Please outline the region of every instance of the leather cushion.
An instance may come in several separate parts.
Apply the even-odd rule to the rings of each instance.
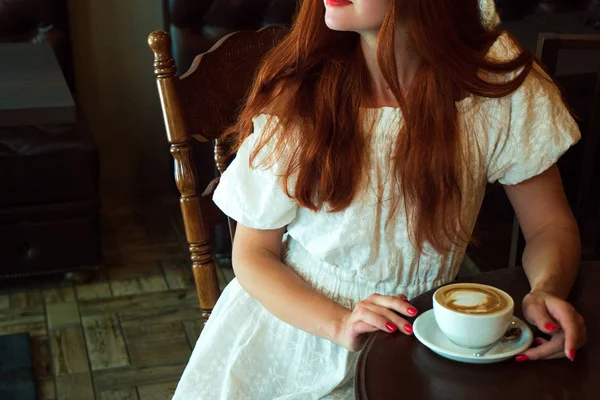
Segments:
[[[0,207],[23,206],[57,202],[83,200],[97,196],[98,168],[97,153],[86,131],[82,130],[80,126],[64,125],[52,126],[0,127],[0,199]]]
[[[168,0],[168,8],[172,23],[179,28],[196,28],[206,26],[216,26],[231,31],[243,29],[257,29],[263,25],[275,23],[280,24],[288,23],[298,0],[247,0],[243,1],[237,0],[205,0],[201,1],[189,0]]]
[[[231,27],[235,29],[254,28],[259,25],[262,18],[263,13],[269,5],[269,0],[256,0],[250,1],[228,0],[215,0],[211,8],[203,19],[204,24],[209,25],[227,27]]]
[[[1,256],[0,275],[62,270],[76,267],[97,265],[101,261],[99,218],[98,213],[98,200],[92,200],[81,202],[0,209],[0,252]]]
[[[18,33],[25,34],[30,34],[38,25],[50,25],[57,26],[63,29],[67,29],[67,4],[66,0],[0,0],[0,37],[5,36],[10,36]]]

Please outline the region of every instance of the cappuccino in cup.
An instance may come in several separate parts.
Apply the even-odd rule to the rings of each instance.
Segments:
[[[485,347],[497,341],[502,337],[509,325],[514,311],[514,302],[510,295],[499,289],[485,285],[473,283],[460,283],[442,287],[435,292],[433,298],[433,308],[436,321],[441,331],[453,342],[459,346],[476,349]]]

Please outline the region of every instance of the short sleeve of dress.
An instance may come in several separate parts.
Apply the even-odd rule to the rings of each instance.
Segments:
[[[490,142],[494,148],[490,149],[490,158],[488,162],[488,182],[499,182],[505,185],[512,185],[520,183],[542,173],[552,166],[571,146],[578,142],[581,136],[578,126],[561,99],[560,93],[554,84],[532,72],[526,79],[519,89],[510,95],[508,125],[508,129],[503,132],[504,137]]]
[[[255,168],[250,166],[250,156],[261,135],[264,131],[267,123],[276,123],[276,117],[270,118],[265,113],[253,118],[254,126],[254,133],[245,140],[239,149],[235,158],[223,174],[213,195],[213,200],[224,213],[241,224],[248,227],[262,230],[279,229],[289,224],[296,216],[298,206],[296,202],[288,196],[283,189],[279,175],[280,164],[276,162],[268,168],[261,166],[260,162],[272,148],[274,139],[261,149],[254,162]]]

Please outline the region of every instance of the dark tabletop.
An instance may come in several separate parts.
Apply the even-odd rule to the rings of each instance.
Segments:
[[[578,351],[575,363],[564,359],[518,363],[512,360],[495,364],[479,365],[461,363],[445,359],[433,353],[413,336],[406,336],[400,333],[390,334],[378,332],[369,339],[359,359],[356,374],[356,395],[359,400],[414,399],[483,399],[487,400],[500,399],[600,399],[600,346],[598,340],[600,336],[600,262],[583,264],[569,300],[584,317],[588,331],[589,343]],[[522,319],[521,300],[529,290],[529,284],[521,267],[496,271],[462,280],[492,285],[508,292],[515,300],[515,315]],[[432,290],[410,301],[422,313],[432,308]],[[534,335],[541,336],[540,332],[534,329]]]
[[[59,65],[49,44],[45,43],[36,44],[28,43],[1,43],[0,51],[0,126],[35,125],[73,123],[75,119],[75,107],[74,102]]]

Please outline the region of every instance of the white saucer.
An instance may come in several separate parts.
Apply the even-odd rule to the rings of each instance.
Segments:
[[[486,354],[480,357],[473,356],[477,350],[460,347],[449,340],[440,330],[436,322],[433,310],[428,310],[419,316],[415,321],[413,325],[414,334],[420,342],[434,352],[443,357],[456,361],[467,363],[480,364],[497,363],[511,358],[519,354],[528,349],[533,341],[533,334],[530,328],[522,321],[518,318],[513,316],[512,320],[514,326],[522,329],[522,334],[519,340],[514,342],[500,343]]]

